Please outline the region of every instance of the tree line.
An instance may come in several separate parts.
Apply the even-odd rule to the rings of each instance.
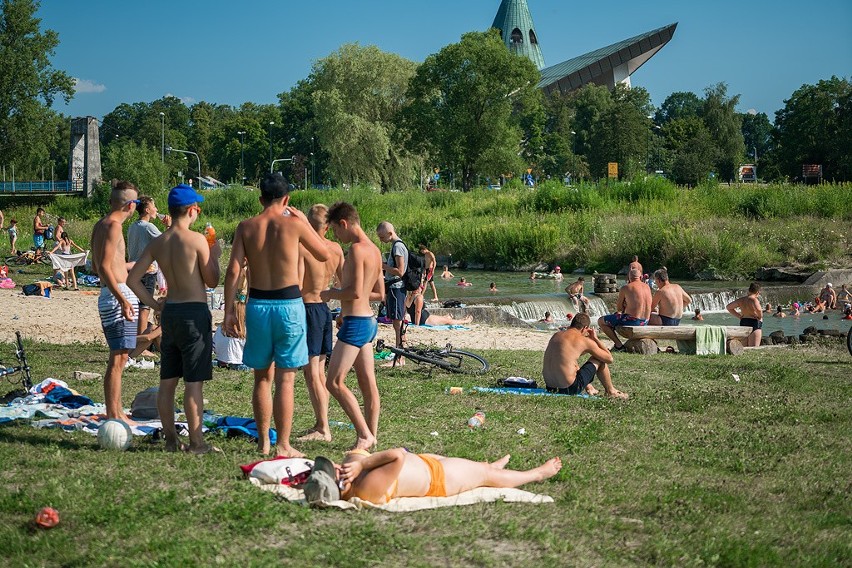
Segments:
[[[277,104],[244,103],[238,107],[201,102],[188,106],[173,96],[149,102],[122,103],[102,119],[100,129],[104,177],[127,177],[153,189],[172,182],[180,171],[184,177],[197,178],[195,159],[177,151],[161,155],[164,146],[197,153],[202,173],[226,182],[251,183],[276,164],[297,185],[373,185],[385,191],[417,186],[440,171],[440,184],[450,183],[464,190],[529,173],[539,179],[597,179],[607,176],[607,163],[618,162],[621,179],[661,171],[679,184],[698,184],[712,176],[723,181],[735,179],[740,164],[757,163],[759,176],[767,180],[798,180],[803,164],[822,164],[825,180],[852,180],[852,85],[848,79],[835,77],[798,88],[771,122],[765,113],[738,113],[739,95],[730,95],[724,83],[708,86],[701,95],[690,92],[672,92],[657,109],[644,88],[587,86],[567,94],[547,96],[535,87],[540,75],[531,61],[508,52],[495,30],[468,33],[419,64],[373,46],[346,44],[313,65],[310,75],[279,96]],[[73,96],[73,79],[49,63],[59,39],[54,31],[40,31],[33,0],[3,0],[0,27],[0,152],[5,166],[14,165],[17,179],[39,179],[46,164],[53,164],[60,178],[67,174],[69,119],[52,109],[53,100]]]

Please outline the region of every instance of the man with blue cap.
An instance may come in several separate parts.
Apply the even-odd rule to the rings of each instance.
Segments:
[[[220,273],[218,260],[222,250],[217,242],[210,246],[204,236],[189,229],[202,212],[199,204],[205,199],[189,186],[182,184],[171,189],[168,198],[169,212],[172,218],[171,228],[149,243],[129,274],[129,285],[142,302],[161,312],[162,337],[161,348],[160,383],[157,404],[167,451],[183,450],[197,454],[220,450],[205,443],[202,432],[203,398],[203,382],[212,379],[212,327],[211,314],[207,304],[206,288],[218,286]],[[175,427],[174,397],[178,381],[182,376],[185,384],[184,402],[189,431],[190,443],[188,447],[179,442]],[[148,267],[155,260],[159,265],[169,286],[168,298],[157,301],[140,280]]]

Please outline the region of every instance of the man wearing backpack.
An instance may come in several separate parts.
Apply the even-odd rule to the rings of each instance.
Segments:
[[[406,246],[396,234],[394,226],[390,222],[384,221],[377,226],[377,236],[382,243],[393,243],[386,261],[381,265],[385,275],[387,317],[392,320],[397,348],[402,346],[402,331],[405,314],[405,302],[406,292],[403,277],[408,267],[409,252]],[[398,359],[397,365],[405,364],[403,360]]]

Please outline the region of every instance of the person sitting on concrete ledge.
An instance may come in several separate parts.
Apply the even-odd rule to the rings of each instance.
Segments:
[[[371,454],[365,450],[353,450],[347,453],[342,464],[338,465],[321,456],[317,457],[310,477],[303,487],[307,503],[329,502],[341,499],[347,500],[355,497],[376,504],[384,504],[397,497],[439,497],[452,496],[481,487],[514,488],[529,483],[549,479],[560,471],[562,464],[560,457],[551,458],[536,468],[524,471],[505,469],[510,458],[507,454],[501,459],[491,463],[431,454],[413,454],[402,448],[395,448]]]

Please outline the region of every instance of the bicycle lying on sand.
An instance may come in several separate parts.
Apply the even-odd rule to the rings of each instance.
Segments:
[[[486,359],[476,354],[465,351],[454,349],[450,343],[443,348],[419,346],[415,347],[397,347],[388,345],[382,340],[378,340],[376,344],[376,352],[390,350],[394,355],[394,367],[398,358],[403,357],[421,364],[428,364],[450,372],[468,374],[479,374],[487,372],[490,366]]]
[[[31,378],[31,368],[28,363],[23,345],[20,331],[16,331],[16,346],[15,355],[18,362],[18,366],[7,367],[0,360],[0,377],[8,377],[18,373],[22,374],[20,381],[7,380],[15,387],[19,382],[23,388],[11,391],[2,399],[7,400],[11,400],[19,396],[26,396],[33,385]]]

